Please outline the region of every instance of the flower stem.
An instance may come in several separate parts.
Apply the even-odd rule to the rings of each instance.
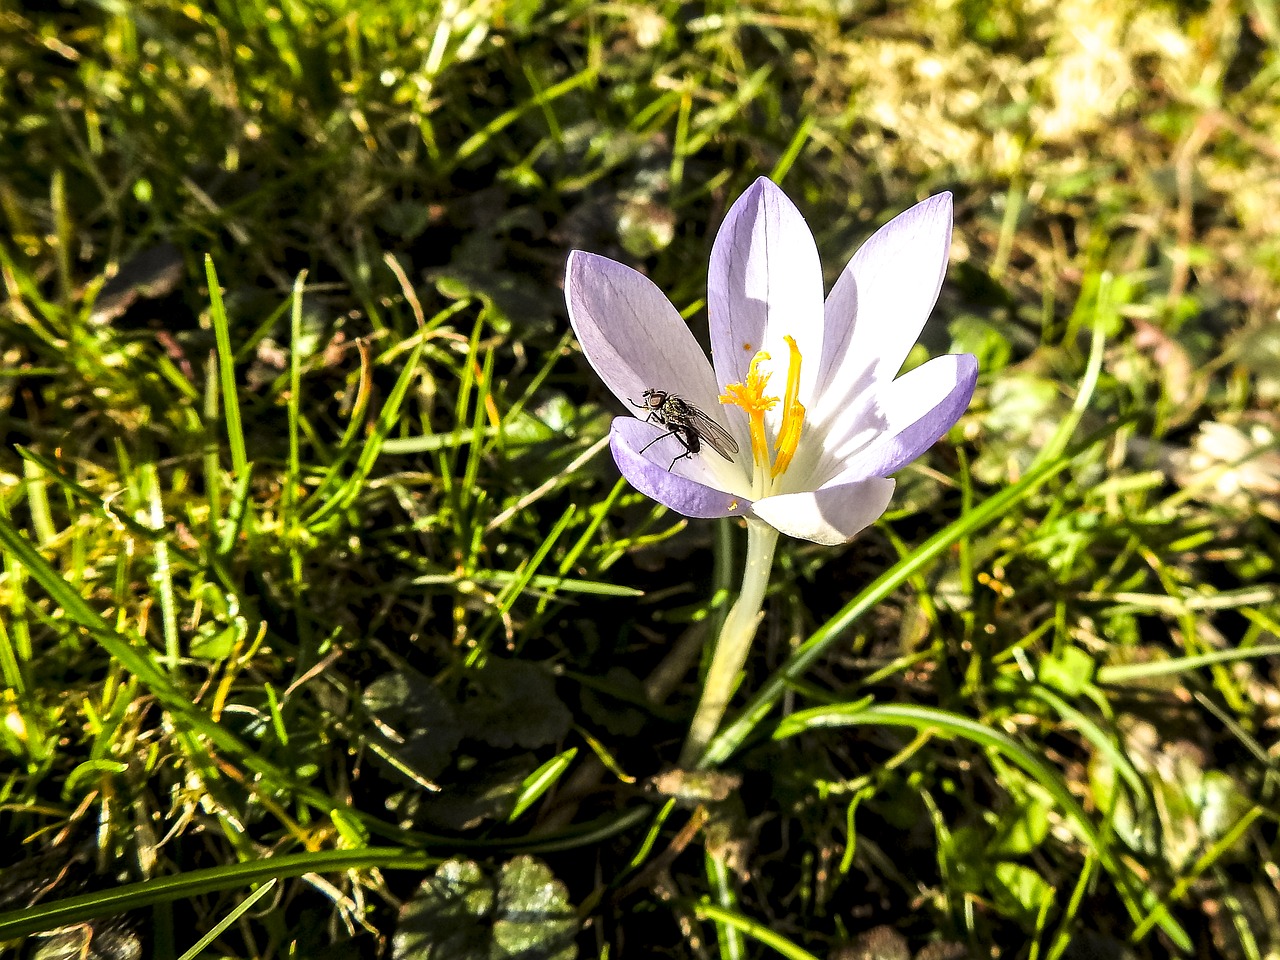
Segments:
[[[749,519],[747,550],[741,592],[725,619],[705,681],[702,695],[680,758],[680,768],[691,769],[695,767],[718,728],[734,690],[759,622],[769,580],[778,533],[776,529],[762,522]]]

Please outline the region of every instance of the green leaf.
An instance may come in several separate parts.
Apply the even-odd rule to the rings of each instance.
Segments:
[[[1006,367],[1012,357],[1012,347],[999,326],[987,319],[970,314],[962,314],[949,324],[952,343],[949,353],[971,353],[977,356],[980,370],[988,376]]]
[[[79,764],[68,776],[63,786],[62,793],[62,798],[66,800],[74,797],[82,781],[90,779],[97,779],[122,774],[127,771],[128,765],[122,762],[106,759],[90,759]]]
[[[1077,696],[1092,685],[1095,666],[1093,659],[1084,651],[1077,647],[1064,648],[1060,656],[1048,656],[1040,662],[1039,679],[1042,684],[1070,697]]]
[[[647,713],[631,705],[645,703],[644,683],[633,673],[620,665],[612,665],[601,679],[592,678],[593,686],[583,686],[581,694],[582,708],[592,723],[622,737],[633,737],[639,734],[648,718]],[[614,691],[618,691],[620,697],[608,696]]]
[[[985,439],[979,456],[973,465],[973,475],[985,483],[999,484],[1007,480],[1011,464],[1016,464],[1019,470],[1028,470],[1032,465],[1037,451],[1047,443],[1055,428],[1066,417],[1068,406],[1055,379],[1028,372],[1006,374],[993,380],[988,396],[989,408],[982,421]]]
[[[401,910],[397,931],[393,938],[393,960],[489,960],[487,919],[493,910],[495,898],[493,886],[476,863],[463,860],[450,860],[440,866],[433,877],[426,880]]]
[[[462,728],[452,705],[428,678],[406,668],[383,674],[367,687],[362,698],[365,708],[377,720],[377,728],[366,732],[379,765],[410,781],[418,783],[418,778],[433,778],[447,766],[462,738]]]
[[[188,652],[191,657],[219,661],[231,655],[237,642],[245,636],[243,620],[229,625],[220,625],[215,622],[204,623],[190,642]]]
[[[578,955],[574,941],[578,928],[575,910],[567,899],[567,890],[541,861],[529,856],[520,856],[504,865],[499,881],[497,917],[493,925],[494,950],[489,955],[493,958],[518,957],[524,960],[543,958],[550,960],[571,960]]]
[[[987,885],[997,906],[1004,912],[1024,920],[1031,920],[1037,915],[1045,898],[1053,898],[1054,888],[1033,869],[1017,863],[1002,862],[997,864],[987,878]]]
[[[565,888],[540,860],[522,855],[504,864],[495,882],[473,861],[454,859],[442,864],[402,908],[398,928],[393,940],[393,960],[573,960],[577,955],[575,940],[579,925]]]
[[[555,693],[553,677],[532,662],[489,658],[483,669],[472,676],[472,695],[462,710],[462,721],[468,735],[500,749],[516,747],[534,748],[556,742],[567,734],[572,723],[572,715]]]
[[[369,832],[365,824],[345,809],[340,807],[334,807],[329,812],[330,818],[346,846],[352,848],[360,848],[366,846],[369,838]]]
[[[1015,857],[1027,854],[1040,845],[1048,834],[1049,824],[1049,804],[1034,797],[1029,797],[1013,811],[1000,817],[995,837],[987,844],[987,854],[993,858]]]
[[[943,839],[943,847],[947,863],[949,885],[957,891],[967,894],[981,893],[985,886],[990,865],[985,853],[987,834],[985,830],[977,826],[966,826],[955,829]]]
[[[1221,841],[1247,813],[1251,807],[1251,802],[1235,779],[1229,774],[1220,770],[1207,770],[1199,783],[1191,786],[1189,792],[1198,812],[1198,821],[1203,843]]]

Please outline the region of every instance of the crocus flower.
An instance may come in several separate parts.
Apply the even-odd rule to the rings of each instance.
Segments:
[[[884,513],[894,488],[892,473],[917,458],[953,425],[969,404],[977,376],[977,359],[970,354],[940,356],[896,377],[935,304],[946,270],[951,228],[951,194],[932,196],[887,223],[859,249],[825,299],[818,250],[804,219],[780,188],[761,177],[733,204],[714,242],[709,269],[708,306],[712,360],[708,360],[676,309],[650,280],[623,264],[581,250],[570,253],[565,285],[570,320],[587,358],[607,387],[635,414],[614,419],[609,442],[618,467],[635,488],[687,517],[746,516],[786,534],[824,544],[846,543]],[[691,435],[688,418],[663,417],[663,409],[647,401],[646,390],[678,397],[722,427],[734,441],[723,452]]]

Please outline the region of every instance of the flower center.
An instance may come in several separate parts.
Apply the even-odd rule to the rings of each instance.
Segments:
[[[764,351],[757,352],[751,362],[745,382],[725,385],[725,393],[719,397],[721,404],[740,406],[749,417],[751,443],[754,461],[761,471],[768,469],[770,478],[774,479],[787,470],[795,454],[804,422],[805,408],[798,400],[800,372],[802,357],[795,341],[791,336],[783,336],[789,350],[786,387],[783,398],[764,394],[770,378],[770,372],[761,372],[760,366],[772,356]],[[780,402],[783,404],[781,425],[776,438],[774,454],[770,456],[765,425],[765,414]]]

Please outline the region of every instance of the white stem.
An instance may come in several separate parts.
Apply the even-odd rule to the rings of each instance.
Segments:
[[[694,769],[717,730],[731,698],[760,620],[779,531],[757,520],[748,520],[747,552],[741,591],[724,622],[705,681],[702,695],[680,758],[680,768]]]

